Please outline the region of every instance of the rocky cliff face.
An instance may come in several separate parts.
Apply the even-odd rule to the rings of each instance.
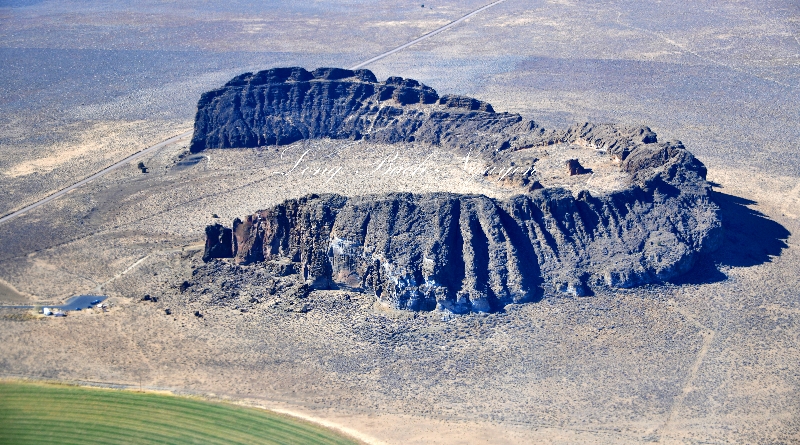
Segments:
[[[374,292],[380,300],[398,309],[495,312],[508,304],[538,300],[545,291],[584,295],[599,286],[629,287],[668,280],[689,270],[699,254],[718,248],[722,238],[717,206],[710,200],[705,167],[678,142],[659,143],[650,128],[579,124],[562,131],[547,131],[515,114],[497,113],[485,102],[458,96],[439,97],[435,91],[410,79],[390,78],[381,83],[367,70],[320,69],[310,72],[300,68],[283,68],[238,76],[221,89],[204,94],[199,104],[192,150],[288,143],[302,138],[364,138],[387,143],[421,141],[459,150],[471,147],[500,163],[499,153],[524,153],[532,147],[569,144],[590,150],[626,181],[623,188],[594,196],[586,190],[542,186],[532,174],[537,157],[501,176],[521,193],[505,201],[480,195],[394,193],[368,196],[308,195],[233,221],[233,227],[209,226],[204,259],[231,258],[238,264],[273,264],[289,262],[311,288],[344,286]],[[560,168],[565,176],[579,176],[592,172],[570,157]]]
[[[459,139],[472,138],[476,131],[495,134],[510,128],[530,129],[533,123],[524,121],[519,115],[494,113],[491,105],[471,98],[452,96],[439,97],[436,91],[411,79],[392,77],[380,83],[370,71],[322,68],[309,72],[302,68],[277,68],[253,74],[249,73],[238,76],[219,89],[205,93],[198,104],[194,136],[190,149],[194,152],[209,148],[250,147],[287,144],[298,140],[326,137],[337,139],[363,139],[391,143],[417,140],[432,143],[465,143]],[[495,140],[483,142],[485,146],[503,144]]]
[[[583,190],[576,196],[562,188],[541,189],[502,201],[478,195],[400,193],[349,198],[336,195],[312,195],[289,201],[234,222],[232,247],[218,247],[216,232],[208,236],[207,257],[212,250],[245,265],[289,258],[309,285],[318,288],[345,286],[372,291],[383,301],[396,308],[417,310],[446,309],[456,313],[497,310],[508,304],[538,300],[544,290],[584,296],[595,286],[629,287],[663,281],[688,271],[700,253],[716,249],[722,238],[716,207],[709,199],[703,186],[702,167],[681,147],[667,146],[630,156],[622,168],[633,169],[639,176],[639,186],[619,193],[596,197]]]
[[[582,137],[620,145],[655,142],[655,134],[646,128],[624,129],[579,125],[566,131],[545,131],[534,122],[512,113],[496,113],[490,104],[472,98],[449,95],[440,97],[435,90],[412,79],[391,77],[380,83],[369,70],[347,70],[336,68],[320,68],[310,72],[302,68],[274,68],[274,69],[237,76],[221,88],[203,94],[199,102],[190,150],[195,153],[208,148],[251,147],[288,144],[299,140],[327,137],[335,139],[363,139],[386,143],[419,141],[454,148],[470,149],[474,152],[503,150],[575,140]]]

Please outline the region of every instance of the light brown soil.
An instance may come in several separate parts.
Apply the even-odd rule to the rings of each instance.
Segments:
[[[19,292],[11,285],[0,280],[0,304],[6,304],[4,305],[15,304],[24,304],[29,301],[27,297]]]

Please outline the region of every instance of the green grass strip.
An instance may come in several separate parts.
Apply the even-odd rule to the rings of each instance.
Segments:
[[[0,444],[252,444],[352,444],[357,443],[322,427],[288,418],[262,410],[168,395],[61,385],[13,382],[0,382]]]

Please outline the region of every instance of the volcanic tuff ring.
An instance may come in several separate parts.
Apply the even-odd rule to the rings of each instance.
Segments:
[[[380,83],[369,70],[279,68],[237,76],[223,87],[203,94],[198,104],[191,152],[212,148],[247,147],[289,143],[309,138],[360,139],[384,143],[424,143],[482,158],[490,165],[482,175],[516,189],[518,194],[503,200],[480,195],[395,193],[351,197],[329,194],[292,199],[234,222],[232,229],[208,225],[205,259],[232,258],[239,265],[290,260],[309,286],[320,288],[342,286],[373,290],[380,300],[402,310],[499,311],[507,304],[536,301],[545,289],[584,296],[597,286],[629,287],[666,281],[690,270],[700,254],[716,250],[722,241],[718,208],[710,199],[705,167],[677,141],[661,143],[648,127],[579,124],[563,131],[547,130],[517,114],[495,112],[490,104],[462,96],[439,96],[436,91],[414,80],[391,77]]]

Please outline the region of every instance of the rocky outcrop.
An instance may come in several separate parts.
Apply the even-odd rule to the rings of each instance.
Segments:
[[[625,130],[579,126],[564,132],[546,131],[533,122],[513,113],[496,113],[490,104],[468,97],[449,95],[439,97],[436,91],[412,79],[392,77],[380,83],[369,70],[347,70],[336,68],[320,68],[310,72],[301,67],[273,69],[237,76],[221,88],[203,94],[199,102],[190,150],[195,153],[210,148],[251,147],[291,143],[299,140],[327,137],[337,139],[363,139],[387,143],[420,141],[455,148],[472,148],[474,152],[504,150],[584,138],[601,142],[612,140],[618,144],[627,137],[638,143],[656,137],[647,127]]]
[[[596,286],[628,287],[665,281],[689,270],[700,253],[716,249],[721,241],[721,227],[716,214],[718,208],[709,200],[702,165],[680,146],[661,143],[661,148],[632,153],[623,167],[636,173],[639,183],[627,191],[596,197],[583,190],[575,196],[563,188],[540,189],[503,201],[479,195],[397,193],[349,198],[336,195],[312,195],[288,201],[233,222],[234,261],[243,265],[284,259],[298,264],[303,280],[316,289],[343,286],[372,291],[384,302],[396,308],[418,310],[444,309],[457,312],[498,310],[508,304],[537,300],[545,290],[583,296]]]
[[[232,241],[232,229],[226,228],[219,224],[208,225],[205,230],[206,236],[205,250],[202,258],[206,262],[213,258],[232,258],[234,251]]]
[[[412,79],[393,77],[379,83],[371,71],[334,68],[319,68],[311,72],[299,67],[288,67],[238,75],[221,88],[204,93],[199,100],[190,150],[195,153],[210,148],[251,147],[288,144],[300,140],[326,137],[336,139],[363,139],[386,143],[411,142],[417,141],[476,152],[491,152],[567,142],[576,142],[616,151],[622,160],[636,144],[657,142],[656,135],[647,127],[620,127],[609,125],[578,124],[564,131],[547,130],[515,113],[496,113],[489,103],[468,97],[452,95],[439,96],[435,90]]]
[[[372,140],[387,143],[420,141],[459,150],[469,148],[499,160],[497,153],[523,153],[522,149],[559,144],[587,147],[627,178],[627,186],[596,197],[584,190],[544,187],[533,175],[536,158],[503,170],[487,169],[483,175],[522,193],[504,201],[480,195],[394,193],[368,196],[311,195],[288,201],[233,222],[232,228],[208,227],[205,260],[232,257],[234,262],[299,275],[309,288],[350,287],[374,292],[380,300],[398,309],[424,310],[441,309],[458,313],[496,311],[509,304],[538,300],[546,291],[583,295],[598,287],[629,287],[666,281],[688,271],[700,254],[717,249],[722,239],[717,206],[710,200],[705,167],[678,142],[661,143],[648,127],[578,124],[562,131],[546,130],[516,114],[498,113],[487,103],[461,96],[439,96],[434,90],[411,79],[392,77],[381,83],[367,70],[279,68],[236,77],[222,88],[205,94],[200,99],[191,150],[283,144],[302,139],[328,137]],[[593,173],[574,158],[567,160],[565,176]]]
[[[566,161],[567,176],[572,176],[584,174],[588,173],[589,171],[583,167],[580,163],[578,159],[570,159]]]

